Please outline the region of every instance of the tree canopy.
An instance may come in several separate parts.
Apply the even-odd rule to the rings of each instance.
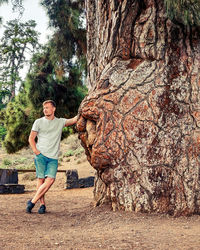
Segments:
[[[0,95],[8,96],[10,101],[15,95],[16,91],[16,85],[18,85],[19,89],[22,84],[22,79],[20,75],[20,70],[24,69],[24,66],[28,64],[27,54],[31,55],[36,51],[38,46],[39,46],[38,41],[38,37],[39,33],[35,29],[36,24],[34,20],[29,21],[21,24],[18,20],[13,20],[6,23],[3,36],[0,41],[0,60],[1,58],[0,65]]]

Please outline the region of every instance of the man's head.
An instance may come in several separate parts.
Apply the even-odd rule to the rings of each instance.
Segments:
[[[43,102],[43,110],[44,114],[47,118],[50,117],[54,117],[54,114],[56,109],[56,105],[54,101],[52,100],[45,100],[47,101]]]

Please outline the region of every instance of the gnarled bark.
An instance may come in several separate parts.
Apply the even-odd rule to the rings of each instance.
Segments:
[[[77,124],[79,135],[90,163],[97,171],[97,178],[94,192],[96,203],[99,204],[108,200],[112,203],[113,209],[121,209],[145,212],[162,212],[176,215],[198,213],[200,212],[200,178],[199,155],[200,129],[200,94],[199,90],[200,39],[197,29],[186,27],[178,23],[174,23],[167,18],[162,0],[126,0],[122,1],[114,0],[86,0],[87,5],[88,83],[91,87],[89,94],[82,103],[80,109],[81,116]]]

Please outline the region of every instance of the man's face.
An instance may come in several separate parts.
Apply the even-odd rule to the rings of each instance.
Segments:
[[[46,117],[50,117],[50,116],[54,115],[55,111],[55,107],[50,103],[47,103],[43,105],[43,112]]]

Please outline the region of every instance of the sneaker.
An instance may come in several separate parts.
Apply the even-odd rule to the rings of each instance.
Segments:
[[[46,211],[46,206],[45,205],[41,205],[38,211],[39,214],[44,214]]]
[[[32,208],[36,205],[30,201],[32,200],[29,200],[27,203],[26,211],[27,213],[31,213]]]

